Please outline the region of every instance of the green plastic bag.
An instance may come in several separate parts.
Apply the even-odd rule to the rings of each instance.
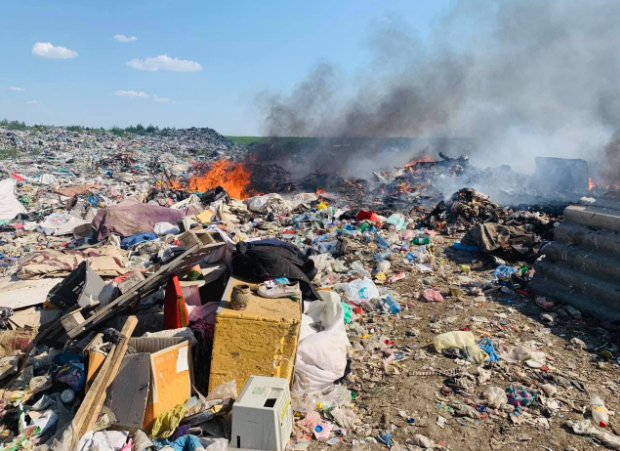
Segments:
[[[352,318],[352,311],[351,307],[347,304],[343,302],[342,303],[344,322],[345,324],[349,324],[351,322]]]

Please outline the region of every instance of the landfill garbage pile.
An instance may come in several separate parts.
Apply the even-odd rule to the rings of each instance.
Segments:
[[[72,131],[62,127],[43,127],[21,131],[7,130],[0,128],[0,149],[5,151],[15,149],[22,153],[29,152],[40,154],[55,152],[72,151],[77,149],[104,151],[116,151],[120,149],[162,151],[175,151],[186,152],[196,155],[205,154],[209,152],[237,152],[243,150],[242,146],[236,144],[209,128],[171,129],[166,129],[156,134],[137,135],[133,134],[129,135],[127,140],[117,135],[112,131],[101,129],[91,129],[79,131]]]
[[[565,450],[620,449],[616,412],[620,407],[620,324],[595,319],[553,299],[531,295],[527,284],[536,277],[533,264],[563,218],[552,211],[501,207],[489,196],[467,187],[456,191],[427,209],[354,205],[338,188],[330,192],[252,194],[251,170],[232,159],[221,166],[228,186],[216,185],[212,165],[193,172],[190,141],[209,133],[184,131],[157,152],[144,148],[150,138],[117,139],[50,131],[47,139],[61,148],[2,162],[6,178],[0,181],[0,381],[2,393],[0,436],[4,449],[133,450],[250,448],[249,440],[266,437],[255,449],[396,449],[502,450],[512,448]],[[281,434],[253,434],[247,388],[273,378],[286,380],[285,387],[250,389],[263,410],[276,413]],[[64,139],[79,140],[97,151],[70,152]],[[26,133],[2,137],[31,142]],[[212,151],[231,154],[238,150],[224,147]],[[364,183],[346,182],[361,189]]]

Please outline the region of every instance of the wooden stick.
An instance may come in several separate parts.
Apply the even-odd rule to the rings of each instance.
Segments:
[[[129,316],[123,327],[121,333],[122,336],[118,344],[113,346],[98,372],[94,381],[84,399],[74,419],[75,428],[79,437],[81,437],[87,432],[93,428],[98,416],[102,409],[104,404],[108,388],[116,376],[126,352],[128,345],[128,341],[139,322],[135,316]]]

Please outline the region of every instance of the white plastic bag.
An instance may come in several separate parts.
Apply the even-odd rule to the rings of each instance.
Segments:
[[[87,223],[87,221],[80,219],[63,212],[53,213],[45,219],[46,220],[39,225],[41,231],[48,235],[60,236],[64,235],[71,234],[76,227]]]
[[[323,272],[330,268],[332,263],[335,261],[331,254],[327,253],[315,255],[309,257],[309,259],[313,261],[316,269],[321,272]]]
[[[168,222],[157,222],[153,228],[155,234],[160,235],[167,235],[169,234],[176,235],[180,233],[180,228]]]
[[[209,392],[206,399],[207,401],[214,400],[231,398],[232,399],[236,399],[237,397],[236,380],[233,380],[219,385],[213,390]]]
[[[502,388],[496,387],[489,387],[484,391],[483,396],[486,401],[488,406],[492,408],[499,408],[508,402],[507,394]]]
[[[379,292],[376,286],[372,280],[368,278],[364,278],[362,279],[357,279],[349,283],[345,292],[347,301],[357,304],[370,301],[371,299],[379,297]]]

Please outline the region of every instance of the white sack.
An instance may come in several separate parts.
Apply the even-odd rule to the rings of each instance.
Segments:
[[[291,202],[282,198],[279,194],[272,193],[266,195],[253,197],[245,200],[246,205],[248,206],[249,210],[256,212],[265,214],[270,212],[278,215],[291,213],[293,206]]]
[[[50,185],[54,185],[58,184],[58,180],[54,175],[50,174],[45,174],[41,175],[38,181],[41,184]]]
[[[24,207],[15,196],[14,191],[14,181],[11,179],[6,179],[1,181],[0,182],[0,221],[11,221],[16,216],[21,213],[27,213]]]
[[[347,360],[347,351],[350,345],[345,329],[343,312],[339,294],[320,290],[321,300],[305,303],[306,311],[302,318],[302,330],[299,341],[295,367],[295,376],[293,386],[293,392],[298,394],[311,393],[324,390],[332,386],[333,382],[344,376]],[[325,330],[316,332],[308,327],[311,322],[321,322]]]

